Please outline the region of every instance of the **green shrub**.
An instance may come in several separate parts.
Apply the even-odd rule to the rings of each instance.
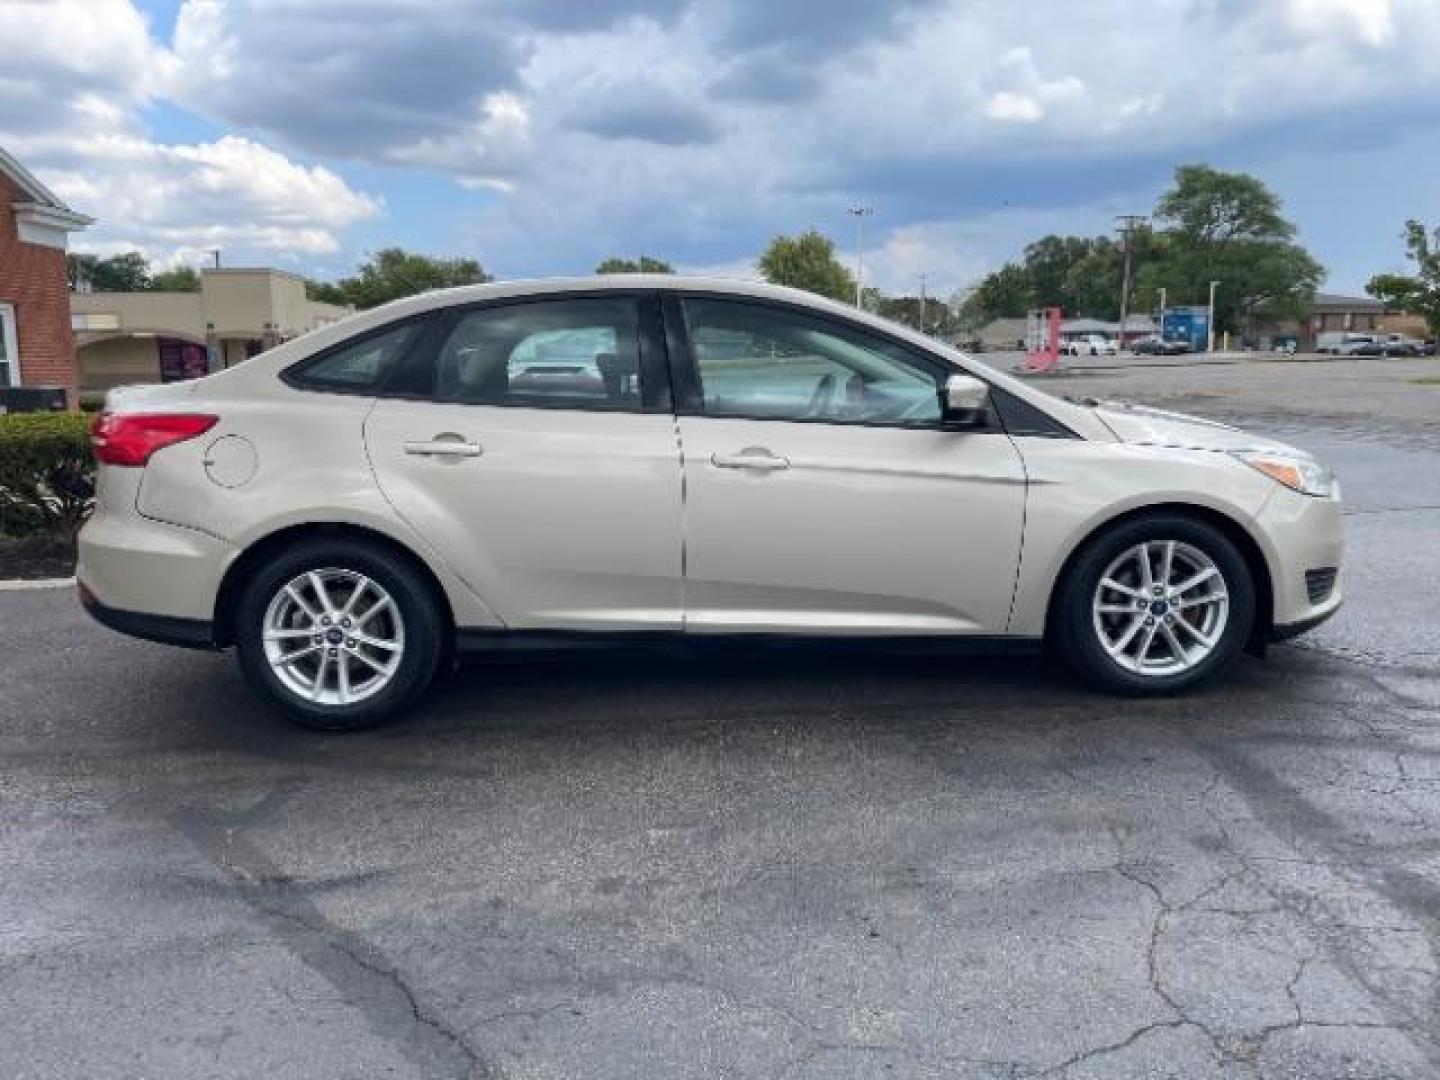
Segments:
[[[95,473],[88,435],[89,417],[70,413],[0,414],[0,533],[19,536],[45,532],[71,543],[94,505]]]

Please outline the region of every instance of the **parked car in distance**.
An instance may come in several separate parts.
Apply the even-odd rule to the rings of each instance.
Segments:
[[[1355,355],[1363,348],[1372,344],[1379,338],[1374,334],[1349,332],[1324,332],[1317,337],[1316,349],[1317,353],[1336,355]]]
[[[410,297],[346,318],[198,381],[112,390],[92,429],[100,494],[79,539],[78,596],[98,621],[135,636],[206,649],[232,649],[256,694],[301,723],[330,731],[368,727],[411,706],[455,653],[500,649],[787,640],[1038,644],[1047,639],[1085,680],[1117,694],[1173,693],[1219,677],[1247,647],[1305,631],[1340,606],[1341,502],[1332,474],[1305,452],[1213,422],[1124,404],[1063,401],[902,326],[798,290],[718,280],[640,275],[464,287]]]
[[[1352,351],[1351,355],[1366,356],[1413,357],[1424,355],[1424,343],[1404,335],[1392,334],[1383,336],[1378,336],[1369,341],[1358,344]]]
[[[1157,355],[1168,356],[1188,354],[1191,350],[1188,341],[1180,340],[1169,340],[1155,336],[1141,339],[1133,344],[1131,351],[1138,355]]]
[[[1073,338],[1062,343],[1060,350],[1061,354],[1077,356],[1087,355],[1092,356],[1111,355],[1118,355],[1118,346],[1115,341],[1100,334],[1090,334],[1077,338]]]

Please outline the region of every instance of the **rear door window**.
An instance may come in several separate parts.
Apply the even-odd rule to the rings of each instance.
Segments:
[[[465,404],[639,410],[643,399],[638,301],[632,297],[596,297],[535,301],[479,308],[460,315],[438,350],[434,371],[434,396],[439,400]]]

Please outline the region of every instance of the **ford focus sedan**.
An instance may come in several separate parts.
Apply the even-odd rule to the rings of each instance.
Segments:
[[[79,596],[99,622],[139,637],[202,648],[233,648],[254,691],[302,724],[335,731],[370,726],[411,706],[453,655],[474,649],[736,639],[945,639],[956,643],[1047,642],[1090,684],[1119,694],[1174,693],[1216,678],[1244,651],[1315,626],[1340,606],[1341,517],[1338,486],[1328,470],[1300,450],[1204,420],[1119,404],[1062,401],[900,326],[797,290],[716,280],[639,276],[487,285],[423,294],[357,315],[198,381],[113,391],[93,429],[99,506],[80,536]]]

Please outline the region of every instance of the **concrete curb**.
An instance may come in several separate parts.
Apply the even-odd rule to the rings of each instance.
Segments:
[[[68,578],[34,579],[0,579],[0,593],[7,592],[18,592],[73,587],[77,581],[73,576]]]

